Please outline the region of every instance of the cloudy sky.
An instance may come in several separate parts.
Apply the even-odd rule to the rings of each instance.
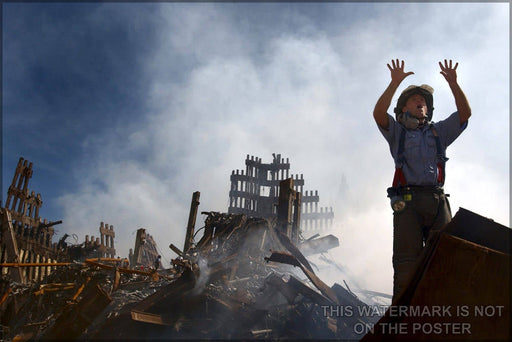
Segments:
[[[201,191],[200,211],[228,211],[229,176],[234,169],[243,169],[247,153],[271,162],[273,152],[290,159],[292,173],[302,173],[306,181],[305,190],[319,190],[320,206],[333,207],[335,214],[335,232],[342,245],[329,253],[354,276],[353,281],[370,290],[392,293],[392,213],[385,193],[393,178],[394,167],[386,141],[380,134],[372,117],[373,106],[391,79],[386,64],[395,58],[405,59],[405,70],[415,72],[398,88],[400,93],[407,85],[428,83],[435,89],[434,120],[444,119],[456,109],[448,84],[439,72],[438,61],[448,58],[459,62],[458,79],[469,100],[473,113],[466,131],[449,147],[446,186],[454,215],[460,206],[509,226],[509,4],[447,3],[282,3],[82,3],[4,3],[3,10],[2,204],[20,156],[34,163],[34,172],[29,188],[43,195],[42,218],[65,221],[57,227],[58,234],[97,235],[100,221],[115,225],[117,254],[126,257],[134,242],[136,229],[145,226],[156,239],[166,261],[176,256],[168,248],[170,242],[182,247],[192,192]],[[205,217],[198,217],[198,228]]]

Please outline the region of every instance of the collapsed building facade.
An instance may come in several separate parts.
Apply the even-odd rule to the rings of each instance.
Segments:
[[[153,265],[159,254],[157,245],[151,234],[150,234],[143,228],[139,228],[137,231],[134,249],[130,249],[128,258],[130,263],[133,267],[142,266],[142,267],[146,266],[147,267]]]
[[[2,267],[0,271],[1,275],[9,273],[13,280],[19,282],[39,281],[55,269],[54,263],[67,262],[73,259],[83,259],[87,257],[106,257],[113,258],[116,253],[114,246],[115,233],[113,225],[100,223],[98,238],[86,235],[83,243],[78,246],[70,246],[65,241],[69,235],[65,234],[58,242],[54,240],[55,231],[54,226],[62,223],[62,221],[50,222],[46,219],[42,219],[39,214],[43,202],[41,195],[29,189],[29,182],[33,174],[32,163],[20,158],[14,173],[13,179],[8,189],[5,207],[0,208],[1,239],[0,248],[0,263],[21,263],[40,264],[40,266],[31,266],[30,268]]]
[[[206,216],[203,228],[196,229],[200,192],[193,193],[183,247],[168,246],[179,256],[171,261],[171,268],[142,270],[133,267],[152,262],[157,252],[156,243],[144,228],[138,229],[134,251],[130,255],[130,260],[115,258],[113,226],[100,224],[100,238],[92,238],[79,245],[51,242],[50,229],[55,223],[40,220],[35,209],[42,203],[19,195],[16,200],[34,204],[32,213],[26,205],[17,210],[10,200],[11,209],[2,208],[2,269],[0,283],[0,339],[5,341],[96,339],[298,339],[391,340],[408,337],[374,332],[371,327],[386,326],[397,319],[387,311],[385,315],[359,299],[348,287],[336,284],[329,286],[319,278],[309,257],[339,245],[338,239],[332,235],[305,239],[301,236],[302,195],[293,178],[285,178],[278,183],[274,216],[262,217],[240,213],[201,212]],[[504,267],[504,261],[511,261],[505,241],[510,241],[510,230],[463,211],[454,218],[454,223],[446,227],[445,232],[457,235],[456,239],[441,234],[432,239],[405,296],[394,303],[429,305],[440,304],[429,297],[431,285],[446,278],[451,287],[440,287],[434,294],[449,303],[456,297],[456,289],[464,293],[463,299],[482,298],[492,305],[504,308],[502,315],[475,322],[480,331],[474,335],[420,335],[425,340],[459,337],[470,341],[472,336],[488,339],[495,330],[505,341],[510,337],[503,325],[510,320],[510,307],[503,294],[509,286],[510,268]],[[454,250],[460,261],[468,260],[467,251],[474,262],[466,268],[473,280],[467,283],[459,281],[468,277],[450,278],[440,267]],[[28,194],[28,178],[18,176],[31,174],[31,166],[21,159],[15,177],[15,193]],[[51,264],[39,265],[38,261],[18,252],[24,248],[29,251],[38,250]],[[48,272],[32,277],[27,276],[35,267],[45,267]],[[485,280],[484,295],[472,282]],[[457,227],[475,226],[483,228],[469,231]],[[49,250],[33,248],[37,242],[43,244]],[[501,273],[498,278],[486,265]],[[30,220],[22,217],[28,213],[32,215]],[[457,263],[450,263],[452,269],[457,269]],[[474,246],[485,241],[486,247]]]
[[[332,207],[319,207],[319,197],[318,190],[304,190],[304,179],[303,174],[290,174],[290,165],[289,158],[283,159],[280,154],[273,154],[273,159],[271,163],[262,163],[262,158],[246,155],[245,170],[233,170],[230,178],[231,184],[231,189],[229,193],[229,203],[228,214],[244,214],[249,216],[271,218],[277,215],[276,205],[279,194],[279,185],[281,181],[290,178],[294,180],[294,191],[301,193],[300,206],[301,215],[299,224],[303,232],[318,233],[329,229],[333,226],[334,213]]]
[[[53,226],[62,222],[49,222],[38,217],[42,201],[40,195],[29,194],[28,181],[32,175],[32,164],[20,158],[9,193],[8,206],[2,209],[0,309],[3,315],[0,324],[3,339],[113,338],[120,339],[153,336],[161,338],[204,338],[333,337],[353,334],[340,319],[323,314],[320,305],[337,305],[341,298],[357,301],[355,296],[340,286],[331,288],[320,280],[298,246],[308,254],[338,246],[339,242],[334,236],[305,240],[300,236],[301,208],[301,195],[292,178],[280,180],[274,205],[275,215],[266,218],[244,214],[204,212],[207,216],[202,237],[196,239],[195,223],[199,204],[199,191],[193,194],[184,247],[180,249],[171,243],[170,248],[178,254],[169,270],[143,269],[136,266],[152,264],[158,253],[155,241],[145,228],[138,229],[134,251],[130,250],[130,260],[115,258],[113,226],[102,222],[99,227],[100,237],[87,236],[82,244],[69,245],[65,242],[67,234],[58,242],[53,241],[54,233]]]

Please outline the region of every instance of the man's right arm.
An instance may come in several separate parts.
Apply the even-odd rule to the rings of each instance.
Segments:
[[[391,81],[387,88],[378,100],[375,106],[373,113],[374,118],[377,124],[382,128],[387,130],[389,126],[389,121],[387,112],[392,100],[393,96],[401,82],[408,76],[415,73],[411,72],[407,72],[407,73],[403,71],[404,65],[404,61],[402,60],[400,65],[398,58],[396,61],[392,59],[392,67],[389,63],[387,66],[391,73]]]
[[[376,104],[373,112],[373,116],[377,124],[382,128],[387,130],[389,126],[389,121],[387,112],[389,107],[391,103],[392,98],[397,89],[400,84],[392,81],[391,82],[383,93],[378,100]]]

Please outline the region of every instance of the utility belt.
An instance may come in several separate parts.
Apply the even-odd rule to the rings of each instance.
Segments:
[[[444,191],[442,186],[436,185],[410,185],[406,186],[403,186],[396,188],[397,193],[400,194],[406,194],[411,193],[409,194],[420,193],[427,193],[444,194]]]
[[[444,194],[443,187],[445,176],[445,163],[448,159],[442,146],[440,138],[433,124],[430,124],[430,129],[435,138],[438,173],[437,178],[437,185],[408,185],[404,174],[402,168],[405,163],[405,159],[404,154],[406,130],[402,129],[399,140],[397,156],[397,165],[395,171],[392,187],[387,189],[388,196],[391,200],[391,206],[395,212],[400,212],[404,210],[407,202],[411,201],[414,194],[426,193],[437,194]]]
[[[415,194],[436,194],[440,195],[444,194],[443,186],[433,185],[420,186],[416,185],[406,185],[408,186],[391,187],[387,189],[387,194],[391,201],[391,206],[394,212],[400,212],[404,210],[408,202],[410,202]],[[445,196],[449,196],[447,193]]]

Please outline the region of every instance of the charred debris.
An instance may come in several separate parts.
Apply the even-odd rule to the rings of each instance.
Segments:
[[[243,213],[202,212],[206,217],[203,228],[196,229],[200,192],[195,192],[192,197],[184,245],[180,248],[171,243],[169,247],[178,255],[167,270],[154,264],[158,251],[156,243],[145,229],[138,229],[134,248],[127,259],[115,258],[113,226],[100,223],[100,237],[87,237],[83,243],[67,244],[66,235],[57,243],[52,242],[54,226],[61,223],[39,219],[41,196],[28,190],[28,181],[32,174],[32,164],[20,158],[5,206],[0,209],[1,228],[0,261],[1,270],[0,289],[0,340],[11,341],[58,339],[180,339],[184,338],[263,339],[361,339],[355,332],[354,324],[374,324],[380,317],[333,315],[331,308],[343,306],[367,306],[349,289],[337,284],[330,287],[320,279],[306,257],[323,252],[340,244],[334,235],[304,239],[301,234],[301,192],[297,191],[293,178],[272,178],[278,185],[274,214],[269,217],[258,217]]]

